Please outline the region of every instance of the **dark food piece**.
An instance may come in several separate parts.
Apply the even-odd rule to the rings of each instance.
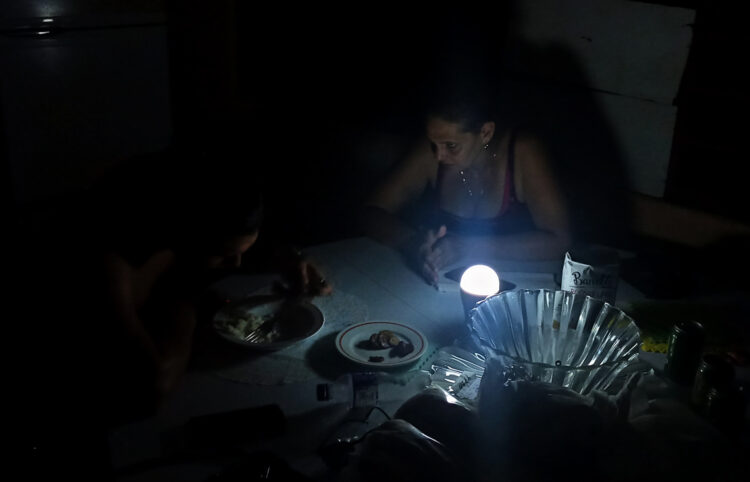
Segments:
[[[392,356],[404,357],[414,351],[414,347],[413,344],[402,341],[398,343],[398,345],[393,348],[392,352]]]
[[[414,351],[414,347],[411,343],[400,340],[393,332],[386,330],[371,334],[369,340],[360,343],[366,345],[370,349],[377,350],[391,348],[389,356],[394,357],[403,357]],[[378,362],[383,361],[384,357],[373,356],[369,358],[371,362]]]
[[[396,347],[400,342],[399,338],[392,332],[387,330],[384,330],[377,333],[372,334],[369,339],[372,349],[383,349],[392,347]]]

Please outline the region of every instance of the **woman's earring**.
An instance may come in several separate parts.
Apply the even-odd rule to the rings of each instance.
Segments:
[[[486,143],[484,147],[485,150],[488,149],[488,145],[490,144]]]

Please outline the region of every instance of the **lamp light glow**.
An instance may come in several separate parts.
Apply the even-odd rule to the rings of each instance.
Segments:
[[[484,265],[475,265],[468,268],[463,274],[460,281],[460,288],[465,292],[473,295],[486,297],[498,293],[500,289],[500,281],[496,272],[488,266]]]

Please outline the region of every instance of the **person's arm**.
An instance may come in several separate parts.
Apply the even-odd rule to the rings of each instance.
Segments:
[[[144,388],[151,393],[144,393],[157,407],[167,394],[174,388],[184,372],[189,358],[192,344],[192,337],[196,322],[195,313],[191,303],[174,299],[160,300],[158,315],[160,319],[154,321],[156,333],[147,329],[139,310],[150,297],[153,286],[157,279],[163,275],[166,264],[149,260],[144,267],[136,270],[121,257],[113,253],[107,253],[104,260],[111,311],[126,343],[131,347],[130,354],[147,358],[145,362],[150,368],[149,379],[142,380]]]
[[[530,232],[491,238],[471,237],[467,238],[469,253],[476,249],[478,253],[489,252],[495,258],[521,260],[544,260],[561,258],[570,245],[571,238],[569,214],[566,201],[549,161],[543,145],[533,137],[522,136],[517,139],[515,145],[515,181],[517,200],[526,204],[536,229]]]
[[[518,137],[515,147],[515,166],[514,179],[518,201],[526,203],[535,227],[533,231],[506,235],[460,236],[449,233],[437,241],[431,254],[427,257],[423,272],[427,279],[435,279],[440,268],[455,262],[485,262],[489,259],[536,260],[547,260],[560,258],[569,247],[571,242],[570,224],[567,203],[549,162],[544,148],[539,141],[529,137]]]
[[[404,249],[415,241],[416,237],[420,235],[419,231],[401,220],[397,214],[400,210],[423,193],[429,182],[437,176],[437,164],[427,142],[419,143],[375,191],[366,202],[360,216],[360,220],[364,233],[382,243],[397,249]]]
[[[298,246],[287,242],[281,242],[275,239],[264,239],[262,235],[258,238],[261,243],[256,243],[242,259],[241,272],[250,273],[279,274],[284,282],[275,286],[282,293],[298,296],[324,296],[333,293],[333,287],[326,278],[324,271],[315,260],[311,260]]]
[[[323,271],[314,260],[310,260],[299,248],[290,244],[277,246],[273,253],[272,258],[273,264],[288,284],[288,290],[294,295],[317,296],[324,296],[333,293],[333,287],[325,277]]]

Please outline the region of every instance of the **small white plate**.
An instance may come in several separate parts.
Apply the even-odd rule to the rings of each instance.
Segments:
[[[427,339],[419,330],[401,323],[386,321],[368,321],[346,328],[338,334],[335,341],[337,350],[345,357],[357,363],[369,366],[380,367],[392,367],[405,365],[413,362],[421,357],[427,349]],[[371,335],[387,329],[392,332],[401,340],[412,344],[415,348],[412,352],[403,357],[393,355],[393,348],[373,349],[364,346],[369,340]],[[383,357],[383,361],[379,362],[370,361],[370,358],[375,356]]]
[[[252,298],[228,305],[216,313],[213,320],[213,327],[219,335],[229,341],[246,347],[264,350],[275,350],[284,348],[316,334],[322,327],[324,323],[324,316],[317,307],[306,301],[299,300],[295,301],[287,300],[260,301]],[[246,316],[251,314],[261,317],[279,316],[281,338],[277,339],[272,342],[248,342],[222,328],[224,323],[238,317]]]

